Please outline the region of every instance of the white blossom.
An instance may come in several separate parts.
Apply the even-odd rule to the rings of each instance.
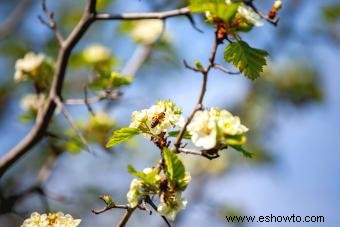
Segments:
[[[262,26],[263,24],[260,20],[260,16],[256,13],[255,13],[253,9],[247,6],[239,6],[238,10],[238,14],[245,18],[247,21],[255,26]]]
[[[21,226],[22,227],[76,227],[80,224],[81,220],[79,219],[74,219],[72,216],[68,214],[64,215],[62,212],[45,214],[40,214],[36,212],[35,212],[31,214],[30,218],[26,219]]]
[[[83,54],[84,59],[89,63],[90,63],[94,64],[108,61],[111,57],[111,53],[109,49],[106,47],[102,45],[98,44],[93,44],[84,49]]]
[[[132,39],[137,42],[147,45],[153,43],[158,39],[162,32],[164,27],[164,23],[162,20],[156,19],[146,19],[148,20],[143,20],[137,21],[133,29],[132,29],[130,34]]]
[[[215,147],[217,143],[217,125],[215,119],[211,118],[210,114],[208,110],[203,110],[205,111],[199,111],[195,114],[193,119],[187,128],[188,131],[191,136],[191,139],[194,144],[199,147],[203,147],[205,149],[209,149]]]
[[[216,147],[218,144],[223,143],[223,139],[228,136],[242,135],[249,130],[248,128],[241,124],[239,117],[233,115],[229,112],[225,110],[221,110],[217,108],[212,108],[209,110],[205,110],[196,112],[192,121],[188,126],[187,129],[191,137],[192,142],[197,146],[206,149],[210,149]]]
[[[148,109],[144,109],[140,111],[134,111],[132,114],[132,121],[129,127],[137,128],[144,132],[144,135],[148,137],[147,131],[148,132],[158,136],[162,132],[166,132],[170,128],[178,126],[182,126],[184,123],[184,119],[181,114],[182,112],[180,108],[176,107],[174,103],[169,101],[159,101],[157,104],[152,106]]]
[[[187,200],[181,197],[181,193],[180,192],[176,192],[172,195],[167,197],[163,195],[161,197],[161,201],[158,207],[157,208],[158,213],[163,216],[164,216],[171,221],[174,221],[178,212],[184,209],[186,209],[185,208],[187,204]]]
[[[140,194],[141,189],[142,191],[143,181],[137,179],[133,179],[131,182],[129,192],[128,190],[127,196],[127,200],[132,208],[137,206],[139,202],[138,201],[138,197]]]
[[[261,26],[264,24],[259,20],[261,19],[259,15],[256,13],[255,13],[253,9],[247,6],[241,5],[240,5],[237,10],[238,14],[239,15],[246,19],[248,22],[256,26]],[[225,0],[225,2],[227,5],[232,4],[232,1],[230,0]]]
[[[29,78],[30,77],[36,77],[39,71],[39,67],[41,67],[43,63],[46,59],[45,55],[41,54],[42,53],[37,54],[32,52],[28,52],[22,59],[18,59],[15,64],[15,70],[14,79],[16,82],[28,80]]]

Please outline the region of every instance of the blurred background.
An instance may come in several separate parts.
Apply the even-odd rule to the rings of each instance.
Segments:
[[[220,159],[209,161],[202,158],[181,155],[193,177],[185,196],[188,200],[188,206],[176,219],[175,226],[228,226],[225,215],[276,215],[325,216],[325,223],[233,223],[242,226],[340,226],[340,143],[338,130],[340,126],[340,63],[340,1],[330,1],[284,0],[278,28],[267,23],[262,27],[256,28],[241,37],[255,47],[265,49],[270,53],[269,64],[262,77],[253,82],[240,75],[227,75],[215,70],[210,74],[205,106],[224,108],[240,116],[245,125],[249,127],[247,149],[255,154],[252,159],[247,159],[239,153],[229,149],[223,153]],[[213,28],[205,24],[202,17],[195,15],[195,21],[203,33],[196,31],[185,17],[167,19],[163,36],[157,42],[147,45],[132,39],[130,33],[136,24],[116,21],[96,22],[76,47],[71,58],[63,93],[65,99],[84,99],[83,89],[94,70],[80,58],[83,49],[94,43],[108,47],[112,52],[111,70],[134,74],[134,80],[130,85],[118,88],[123,95],[114,101],[105,100],[92,105],[96,113],[107,112],[112,119],[101,125],[93,119],[85,105],[66,105],[96,153],[88,153],[61,114],[56,114],[49,130],[58,137],[48,136],[5,174],[0,183],[0,227],[18,226],[33,212],[62,211],[82,220],[81,226],[114,226],[124,213],[120,210],[112,210],[100,215],[91,214],[91,208],[100,208],[104,205],[97,197],[109,193],[117,203],[126,204],[126,196],[132,177],[127,172],[127,165],[132,163],[138,170],[153,165],[159,158],[158,149],[151,143],[140,136],[128,143],[109,150],[103,148],[106,139],[114,129],[128,125],[132,111],[147,108],[160,99],[170,99],[183,109],[186,117],[194,107],[201,84],[201,77],[183,66],[182,61],[192,62],[196,59],[206,64],[213,42]],[[35,91],[31,83],[14,83],[15,62],[28,51],[42,52],[55,59],[58,49],[53,33],[37,19],[43,14],[39,0],[1,0],[0,8],[0,158],[14,146],[30,129],[34,123],[20,106],[20,101],[27,94]],[[99,11],[112,13],[169,10],[187,5],[187,1],[167,0],[100,0]],[[68,34],[81,16],[85,1],[47,1],[48,8],[53,10],[62,34]],[[165,226],[162,220],[155,212],[151,217],[145,211],[136,211],[127,226]],[[273,1],[254,1],[264,12],[270,11]],[[222,47],[217,54],[217,61],[232,71],[237,70],[224,63]],[[130,63],[134,63],[138,57],[142,64],[135,73]],[[94,87],[88,91],[88,96],[94,96],[100,92]],[[69,135],[73,140],[62,140]]]

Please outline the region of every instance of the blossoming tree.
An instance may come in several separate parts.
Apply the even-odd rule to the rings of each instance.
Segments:
[[[253,47],[243,38],[243,34],[266,23],[278,25],[278,14],[283,4],[279,0],[273,1],[269,12],[265,13],[257,7],[254,0],[191,0],[186,7],[159,12],[111,14],[99,12],[103,1],[87,0],[85,9],[80,20],[68,36],[64,36],[59,24],[55,21],[54,14],[42,0],[41,4],[45,17],[40,20],[52,30],[59,45],[58,54],[55,60],[43,53],[29,52],[16,61],[14,79],[16,83],[29,83],[34,87],[35,93],[26,95],[21,102],[21,106],[24,111],[20,119],[25,122],[34,122],[33,128],[18,144],[0,159],[0,175],[5,174],[9,168],[33,148],[45,137],[58,139],[58,143],[53,144],[53,159],[65,151],[76,153],[84,149],[94,154],[91,144],[95,143],[108,150],[139,135],[152,142],[159,150],[159,160],[139,171],[130,164],[127,170],[134,178],[126,195],[127,203],[122,205],[115,202],[109,194],[100,197],[105,204],[104,208],[100,210],[92,209],[93,214],[100,214],[112,209],[123,209],[127,212],[117,224],[124,227],[135,210],[155,210],[169,226],[176,216],[190,202],[182,195],[191,180],[190,172],[181,159],[178,154],[194,155],[207,160],[219,159],[221,152],[237,151],[246,158],[251,158],[254,151],[246,149],[248,128],[238,116],[221,107],[209,107],[204,104],[204,98],[207,91],[208,79],[215,69],[231,75],[242,75],[251,80],[257,79],[263,71],[266,64],[267,51]],[[206,56],[208,61],[207,66],[198,61],[191,63],[184,61],[184,66],[189,70],[201,75],[202,88],[193,90],[198,96],[196,104],[189,116],[183,116],[183,110],[170,100],[158,100],[149,108],[132,112],[130,125],[118,128],[116,122],[106,110],[97,112],[92,105],[102,100],[115,101],[122,95],[121,88],[133,83],[134,75],[143,63],[151,48],[158,43],[166,44],[168,39],[164,22],[170,18],[183,16],[187,18],[193,28],[200,31],[196,24],[196,14],[203,16],[206,23],[213,28],[210,56]],[[78,53],[71,56],[73,50],[90,26],[98,21],[120,20],[124,22],[120,27],[121,31],[129,35],[132,40],[143,47],[136,64],[127,66],[121,70],[115,70],[118,61],[107,47],[97,43],[88,46]],[[77,63],[90,67],[91,75],[84,89],[84,99],[64,99],[63,90],[67,83],[65,76],[68,68]],[[79,226],[80,220],[60,213],[39,214],[34,212],[21,226]],[[76,122],[65,106],[79,104],[85,105],[91,116],[87,122]],[[62,135],[48,130],[59,113],[63,115],[71,127]],[[216,56],[219,48],[224,48],[224,63],[217,63]],[[237,71],[228,70],[225,64],[232,64]],[[96,96],[88,97],[88,91],[95,92]],[[39,180],[35,190],[41,190],[41,185]]]

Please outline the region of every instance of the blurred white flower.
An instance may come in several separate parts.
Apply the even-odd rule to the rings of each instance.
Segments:
[[[255,13],[253,9],[247,6],[239,6],[238,10],[238,14],[245,18],[247,21],[255,26],[262,26],[263,24],[260,19],[261,19],[259,15],[256,13]]]
[[[184,122],[184,118],[181,114],[182,110],[176,106],[173,102],[167,101],[159,101],[157,104],[152,106],[148,109],[144,109],[140,111],[134,111],[132,114],[132,121],[129,127],[136,128],[140,129],[141,131],[151,133],[158,136],[161,132],[166,132],[169,128],[177,126],[183,126]],[[151,136],[146,133],[143,134],[147,137]]]
[[[84,49],[83,54],[84,59],[89,63],[94,64],[98,63],[105,62],[111,59],[111,53],[110,49],[102,45],[98,44],[93,44]]]
[[[192,121],[188,126],[187,129],[191,137],[192,142],[197,146],[206,149],[210,149],[215,147],[221,143],[223,143],[224,139],[228,136],[242,135],[249,130],[241,123],[239,117],[233,115],[229,112],[225,110],[221,110],[217,108],[212,108],[209,110],[197,111]]]
[[[187,128],[188,131],[191,136],[191,139],[194,144],[199,147],[203,147],[205,149],[210,149],[216,146],[217,142],[217,127],[215,119],[211,118],[210,114],[208,110],[203,110],[205,111],[199,111],[195,114],[193,119]]]
[[[46,59],[45,55],[41,54],[42,53],[36,54],[32,52],[28,52],[23,58],[16,61],[15,68],[14,80],[17,82],[28,80],[30,77],[34,77],[38,76],[39,71],[39,67],[41,67],[43,63]]]
[[[146,45],[154,43],[160,36],[162,32],[164,27],[164,23],[162,20],[156,19],[146,19],[148,20],[143,20],[137,21],[130,34],[132,39],[135,41]]]
[[[133,179],[131,182],[129,192],[128,190],[127,196],[127,200],[131,207],[135,207],[139,204],[138,199],[138,197],[140,194],[141,189],[142,191],[143,181],[137,179]]]
[[[42,108],[45,103],[46,99],[46,98],[44,94],[38,94],[40,95],[34,94],[28,94],[22,98],[20,104],[21,108],[26,111],[38,112],[39,109]]]
[[[171,221],[174,221],[178,212],[179,212],[185,208],[187,204],[187,200],[181,197],[181,193],[179,192],[175,192],[174,194],[168,195],[164,195],[164,194],[161,196],[161,200],[157,210],[160,215],[164,216]]]
[[[72,216],[68,214],[64,215],[62,212],[45,214],[40,214],[36,212],[35,212],[31,214],[30,218],[26,219],[21,226],[22,227],[76,227],[80,224],[81,220],[79,219],[74,219]]]

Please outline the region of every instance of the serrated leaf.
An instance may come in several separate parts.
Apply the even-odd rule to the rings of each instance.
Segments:
[[[156,183],[157,185],[159,182],[158,174],[156,170],[154,170],[147,174],[142,171],[137,171],[132,165],[128,165],[128,172],[132,175],[139,178],[140,179],[146,184],[149,186],[156,187]]]
[[[226,4],[225,0],[191,0],[189,4],[190,11],[193,13],[201,13],[210,12],[211,15],[215,17],[219,18],[225,21],[228,21],[232,19],[235,15],[239,6],[240,6],[240,3],[236,3]]]
[[[266,58],[269,54],[263,50],[250,47],[246,42],[240,41],[229,44],[226,48],[224,53],[224,57],[226,61],[231,63],[241,71],[244,75],[253,80],[259,77],[261,72],[263,72],[263,68],[266,64]]]
[[[163,155],[165,163],[166,169],[166,170],[165,174],[172,187],[176,188],[175,189],[183,191],[186,187],[188,183],[188,177],[186,174],[185,168],[182,162],[175,153],[167,148],[163,148]]]
[[[178,130],[176,131],[172,131],[168,133],[168,136],[171,137],[177,137],[179,135],[180,131]],[[186,139],[190,140],[191,138],[191,136],[188,131],[185,131],[183,138]]]
[[[240,152],[246,157],[248,158],[252,158],[252,153],[249,152],[242,147],[243,146],[237,145],[230,145],[231,147]]]
[[[117,145],[130,139],[139,134],[140,134],[140,131],[138,129],[134,128],[122,128],[120,129],[115,131],[111,137],[106,145],[106,148],[109,148]]]

